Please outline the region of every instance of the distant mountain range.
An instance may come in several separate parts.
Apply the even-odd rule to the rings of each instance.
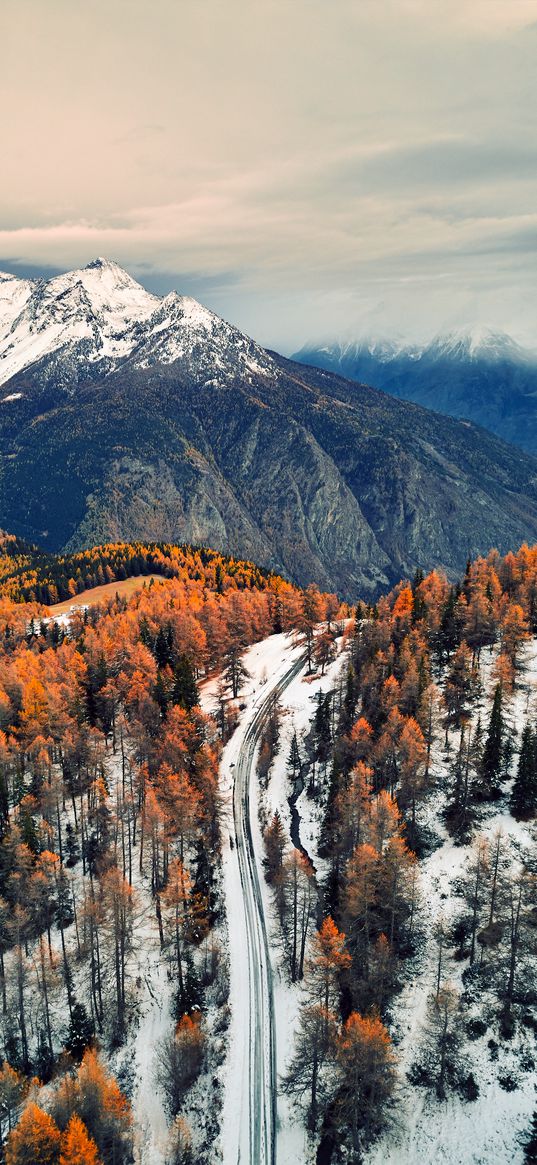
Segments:
[[[318,368],[307,367],[266,350],[190,298],[174,294],[162,298],[151,295],[118,266],[100,258],[84,268],[44,282],[0,276],[0,526],[48,549],[76,549],[110,540],[168,540],[210,545],[350,597],[375,594],[418,566],[443,565],[454,574],[471,557],[495,545],[503,551],[537,535],[537,461],[469,423],[452,420]]]
[[[484,328],[451,332],[437,338],[424,347],[414,347],[383,339],[306,346],[295,355],[296,360],[332,371],[351,379],[370,384],[402,399],[409,400],[450,416],[469,419],[531,453],[537,453],[537,351],[525,349],[508,335]]]

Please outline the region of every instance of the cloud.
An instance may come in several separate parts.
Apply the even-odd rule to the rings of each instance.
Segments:
[[[430,330],[455,303],[491,314],[501,279],[510,318],[527,312],[528,289],[537,283],[532,253],[537,189],[534,124],[537,0],[360,0],[258,0],[250,6],[239,0],[115,0],[75,6],[67,0],[4,0],[0,101],[11,113],[2,126],[3,187],[0,196],[0,251],[8,262],[58,269],[84,264],[96,254],[109,254],[154,287],[184,286],[267,342],[293,348],[315,328],[361,327],[361,313],[384,311],[383,329]]]

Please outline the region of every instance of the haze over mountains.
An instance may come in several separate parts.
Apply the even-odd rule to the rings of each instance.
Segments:
[[[537,462],[473,425],[435,414],[324,370],[305,366],[268,351],[187,296],[153,296],[115,264],[99,258],[84,268],[44,282],[0,276],[0,450],[2,458],[0,522],[3,527],[51,549],[84,547],[110,539],[168,539],[206,543],[281,570],[301,582],[313,581],[349,596],[374,593],[420,566],[443,565],[450,571],[460,571],[468,557],[496,545],[501,551],[537,536]]]
[[[437,337],[424,346],[414,346],[385,339],[370,339],[305,346],[295,356],[299,361],[327,369],[355,380],[371,384],[397,397],[415,402],[448,415],[471,420],[532,453],[537,453],[537,351],[523,347],[508,334],[481,327],[456,330]]]

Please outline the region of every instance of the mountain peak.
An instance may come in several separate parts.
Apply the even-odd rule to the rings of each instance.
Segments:
[[[130,284],[138,287],[142,286],[139,282],[132,277],[122,266],[113,260],[99,256],[87,263],[81,270],[83,272],[94,273],[101,278],[108,277],[112,277],[122,284]],[[80,274],[79,270],[68,274]]]
[[[116,262],[102,256],[98,256],[86,264],[85,269],[112,268],[123,270]]]
[[[480,360],[494,362],[507,359],[511,361],[522,362],[526,360],[529,354],[514,338],[507,333],[483,324],[474,326],[467,325],[436,336],[427,347],[427,353],[458,359]]]
[[[65,359],[70,369],[78,366],[81,378],[105,376],[127,360],[135,367],[182,362],[189,373],[203,380],[211,376],[241,375],[247,379],[254,372],[272,367],[269,357],[250,339],[193,298],[173,292],[163,298],[150,293],[116,262],[98,255],[83,267],[43,280],[26,282],[14,279],[0,286],[0,383],[4,383],[31,366],[35,366],[39,382],[43,373],[42,361],[52,359],[55,367]]]

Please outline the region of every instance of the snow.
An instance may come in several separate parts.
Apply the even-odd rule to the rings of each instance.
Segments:
[[[343,338],[319,348],[320,352],[340,361],[351,358],[357,360],[365,356],[372,356],[382,363],[390,363],[402,357],[413,362],[426,358],[430,360],[447,359],[499,361],[503,359],[522,364],[537,364],[537,349],[534,343],[526,344],[520,343],[511,335],[483,323],[465,324],[442,331],[423,342],[417,344],[396,335],[388,337],[382,334],[372,335],[365,331],[351,338]],[[310,346],[306,345],[305,352],[316,350],[317,344],[313,340]]]
[[[103,259],[97,259],[83,268],[45,280],[29,281],[0,275],[0,384],[5,382],[40,359],[66,346],[86,341],[85,359],[122,356],[131,351],[136,341],[131,335],[136,325],[148,319],[161,302],[159,298],[149,293],[116,264]]]
[[[339,653],[322,676],[307,677],[303,672],[287,687],[281,702],[283,711],[278,752],[273,764],[266,793],[261,796],[262,815],[269,817],[278,809],[284,825],[290,846],[290,813],[288,798],[292,791],[286,767],[292,736],[296,729],[300,749],[302,736],[309,731],[316,707],[318,694],[332,690],[337,686],[342,670],[342,658]],[[302,995],[301,985],[290,983],[282,957],[276,957],[281,945],[278,920],[275,918],[270,887],[263,881],[265,909],[269,921],[271,949],[274,953],[276,1034],[278,1079],[284,1075],[292,1055]],[[279,1127],[277,1165],[295,1165],[298,1160],[304,1165],[315,1157],[312,1146],[299,1116],[294,1112],[291,1099],[281,1094],[278,1099]],[[326,802],[323,795],[327,790],[326,785],[318,800],[310,799],[304,789],[295,803],[300,817],[300,841],[312,859],[318,874],[322,877],[323,864],[317,854],[320,827]],[[263,852],[260,829],[258,835],[259,852]]]
[[[237,851],[232,842],[234,834],[232,799],[233,795],[233,773],[248,725],[259,703],[302,650],[287,635],[279,634],[255,645],[246,652],[243,659],[251,678],[240,695],[240,703],[245,705],[238,726],[223,752],[221,763],[221,789],[224,805],[223,840],[223,874],[230,946],[230,991],[229,1000],[231,1012],[227,1057],[224,1069],[224,1095],[221,1136],[223,1160],[226,1165],[240,1161],[241,1145],[248,1145],[249,1123],[249,1102],[246,1067],[250,1053],[248,1015],[243,1002],[248,998],[248,963],[245,955],[247,940],[243,898]],[[202,705],[207,712],[215,712],[215,698],[218,682],[216,677],[202,688]],[[252,815],[260,881],[265,884],[259,863],[261,847],[253,787]]]
[[[425,943],[407,969],[407,982],[393,1003],[392,1033],[399,1064],[400,1081],[393,1127],[365,1155],[365,1165],[487,1165],[522,1165],[521,1141],[535,1104],[534,1074],[520,1066],[525,1055],[529,1064],[534,1050],[532,1033],[521,1029],[511,1042],[499,1041],[497,1059],[493,1059],[487,1041],[498,1032],[492,1024],[481,1038],[465,1042],[465,1052],[480,1089],[478,1100],[466,1103],[452,1094],[443,1103],[408,1082],[406,1072],[417,1056],[427,1005],[434,985],[436,965],[435,923],[441,915],[448,921],[459,907],[452,885],[469,860],[470,846],[454,844],[442,820],[447,764],[441,739],[432,753],[436,786],[420,811],[422,818],[438,834],[439,846],[420,863],[420,917]],[[235,853],[229,842],[233,829],[230,813],[233,768],[257,704],[298,650],[286,636],[274,636],[250,649],[244,659],[253,677],[238,699],[245,705],[236,731],[223,753],[222,787],[228,815],[224,851],[224,874],[230,942],[231,1022],[228,1055],[224,1068],[225,1090],[222,1136],[223,1161],[231,1164],[237,1160],[239,1130],[249,1110],[242,1107],[242,1075],[248,1052],[244,1001],[248,991],[242,894]],[[283,1074],[291,1056],[301,1000],[301,987],[288,981],[278,921],[274,916],[271,890],[262,876],[262,822],[277,809],[288,832],[290,824],[288,797],[291,790],[285,766],[293,731],[300,741],[312,722],[319,690],[325,692],[337,686],[342,669],[341,653],[322,676],[310,680],[301,672],[283,693],[279,747],[265,791],[254,780],[251,791],[254,842],[268,928],[273,972],[278,1078]],[[313,1165],[315,1150],[289,1098],[278,1094],[278,1165]],[[524,668],[507,710],[508,721],[519,730],[528,712],[537,711],[537,639],[524,648]],[[323,865],[316,854],[325,792],[315,801],[303,790],[296,804],[300,817],[300,838],[322,877]],[[489,808],[479,831],[491,838],[498,829],[525,851],[534,841],[530,825],[514,821],[504,805]],[[481,663],[483,694],[474,715],[487,714],[493,687],[494,651],[485,651]],[[445,978],[459,988],[466,963],[453,960],[446,949]],[[206,710],[214,711],[217,679],[204,685],[203,702]],[[498,1077],[510,1075],[517,1078],[517,1088],[510,1093],[500,1087]],[[470,1007],[467,1018],[480,1011]]]
[[[437,950],[434,940],[434,926],[441,916],[448,923],[460,903],[453,894],[453,883],[468,861],[471,845],[455,845],[439,816],[443,805],[442,778],[447,768],[439,741],[433,751],[433,767],[440,785],[421,812],[442,840],[440,846],[420,863],[421,921],[425,934],[425,948],[394,1007],[395,1021],[393,1031],[401,1081],[396,1129],[382,1138],[365,1156],[365,1165],[437,1165],[490,1165],[522,1165],[521,1135],[526,1131],[536,1102],[534,1073],[520,1071],[521,1056],[536,1054],[530,1034],[520,1030],[511,1044],[499,1043],[498,1060],[492,1062],[488,1042],[496,1033],[492,1024],[481,1038],[466,1044],[465,1050],[480,1090],[477,1100],[467,1104],[452,1095],[442,1102],[411,1086],[404,1075],[419,1052],[419,1042],[427,1007],[435,982]],[[530,710],[534,711],[537,686],[537,640],[531,640],[524,649],[524,668],[506,712],[507,721],[519,732]],[[528,852],[535,846],[535,829],[530,824],[518,822],[504,809],[495,812],[493,807],[477,832],[492,839],[499,830],[517,846]],[[491,650],[484,652],[480,670],[484,692],[473,715],[474,723],[480,712],[485,723],[494,684],[492,673],[495,653]],[[446,957],[446,978],[459,989],[466,962],[458,963]],[[497,1080],[500,1075],[514,1074],[519,1084],[514,1092],[503,1091]]]
[[[102,374],[106,375],[126,359],[132,358],[135,367],[146,367],[155,363],[169,364],[181,358],[196,362],[203,370],[224,368],[230,356],[235,365],[255,371],[274,370],[274,363],[254,342],[192,298],[173,292],[164,297],[151,294],[118,265],[99,257],[83,268],[62,274],[49,280],[22,280],[0,272],[0,385],[44,358],[63,353],[80,361],[102,364]]]
[[[239,702],[245,705],[237,729],[224,750],[221,766],[221,785],[227,816],[224,831],[224,878],[230,942],[230,994],[231,1020],[228,1055],[224,1070],[225,1088],[222,1128],[223,1162],[227,1165],[239,1159],[240,1137],[249,1114],[244,1092],[245,1067],[249,1053],[247,1019],[244,1002],[248,995],[248,966],[245,958],[246,940],[243,899],[236,850],[229,844],[233,833],[232,804],[233,772],[247,729],[258,704],[303,649],[288,635],[274,635],[245,652],[244,661],[251,678],[239,697]],[[268,789],[260,804],[259,782],[254,781],[251,787],[251,810],[253,838],[268,930],[273,974],[278,1078],[284,1073],[291,1054],[301,995],[301,987],[289,983],[280,949],[281,945],[277,922],[273,917],[271,891],[264,878],[262,859],[264,851],[259,817],[278,808],[285,824],[289,829],[290,813],[287,799],[291,791],[286,773],[286,759],[293,730],[299,735],[308,729],[314,712],[317,693],[334,687],[342,667],[341,656],[328,667],[324,677],[305,678],[302,671],[288,686],[282,699],[283,714],[279,749],[272,770]],[[305,1165],[311,1158],[311,1146],[300,1120],[296,1119],[286,1097],[278,1095],[277,1165]],[[321,807],[302,793],[297,803],[301,819],[301,840],[306,848],[316,846],[321,814]],[[202,687],[202,705],[207,712],[215,712],[218,679],[214,678]]]
[[[20,279],[10,273],[0,272],[0,333],[12,324],[28,300],[36,284],[34,280]]]
[[[162,1041],[172,1030],[171,1001],[171,991],[166,969],[153,945],[153,950],[140,941],[141,935],[138,931],[139,954],[138,977],[141,982],[140,1021],[134,1045],[133,1059],[136,1083],[133,1099],[133,1113],[139,1141],[139,1165],[163,1165],[168,1125],[156,1079],[159,1047]]]
[[[472,326],[465,325],[433,338],[426,350],[426,356],[493,360],[508,359],[523,363],[529,358],[535,359],[535,353],[530,353],[522,347],[507,333],[499,332],[484,324],[476,324]]]

